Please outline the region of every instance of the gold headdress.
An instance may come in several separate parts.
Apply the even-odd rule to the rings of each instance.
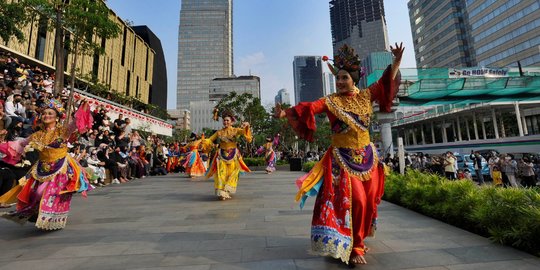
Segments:
[[[65,114],[65,110],[61,102],[61,101],[54,99],[48,99],[43,102],[40,107],[43,109],[52,109],[56,111],[60,116],[63,116]]]
[[[359,72],[359,77],[363,77],[364,73],[361,66],[360,67],[361,62],[359,56],[355,52],[353,48],[345,44],[338,50],[338,54],[334,56],[334,60],[330,59],[326,56],[323,56],[322,59],[323,61],[327,62],[329,68],[333,75],[337,75],[338,71],[342,69],[347,71],[350,73]],[[333,64],[326,61],[332,60]]]

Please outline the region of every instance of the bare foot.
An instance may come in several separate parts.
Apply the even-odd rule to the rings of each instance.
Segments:
[[[360,255],[356,255],[352,257],[349,262],[352,264],[367,264],[367,262],[365,258],[363,257],[365,256]]]

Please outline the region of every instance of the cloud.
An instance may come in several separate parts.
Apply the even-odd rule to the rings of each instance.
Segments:
[[[266,58],[263,52],[257,52],[252,54],[245,56],[240,57],[238,65],[235,67],[236,73],[243,74],[247,74],[251,70],[252,70],[256,67],[262,65],[266,63]]]

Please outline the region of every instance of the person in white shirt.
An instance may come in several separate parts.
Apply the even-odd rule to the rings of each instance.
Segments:
[[[12,118],[20,118],[22,122],[23,120],[24,122],[25,110],[25,106],[21,103],[22,99],[22,97],[20,93],[16,93],[8,97],[5,103],[5,111],[6,115]]]

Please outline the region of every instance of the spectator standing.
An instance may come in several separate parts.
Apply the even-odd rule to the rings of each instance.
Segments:
[[[483,158],[478,151],[474,152],[471,150],[470,158],[473,162],[473,168],[475,171],[479,185],[481,185],[485,184],[483,177],[482,170],[482,160]]]
[[[443,164],[446,178],[451,179],[449,180],[454,180],[456,179],[455,162],[456,161],[451,152],[449,151],[448,151],[444,160],[444,162]]]
[[[518,186],[516,179],[517,166],[517,162],[514,160],[512,155],[508,154],[507,154],[502,162],[502,170],[506,176],[511,186],[517,188]],[[504,180],[504,175],[503,178]]]
[[[535,187],[536,185],[535,175],[534,170],[534,165],[528,157],[524,157],[520,162],[519,167],[520,165],[522,176],[522,182],[521,182],[524,187]]]
[[[500,170],[498,165],[494,165],[492,169],[492,174],[493,184],[498,187],[503,186],[502,175],[501,171]]]

